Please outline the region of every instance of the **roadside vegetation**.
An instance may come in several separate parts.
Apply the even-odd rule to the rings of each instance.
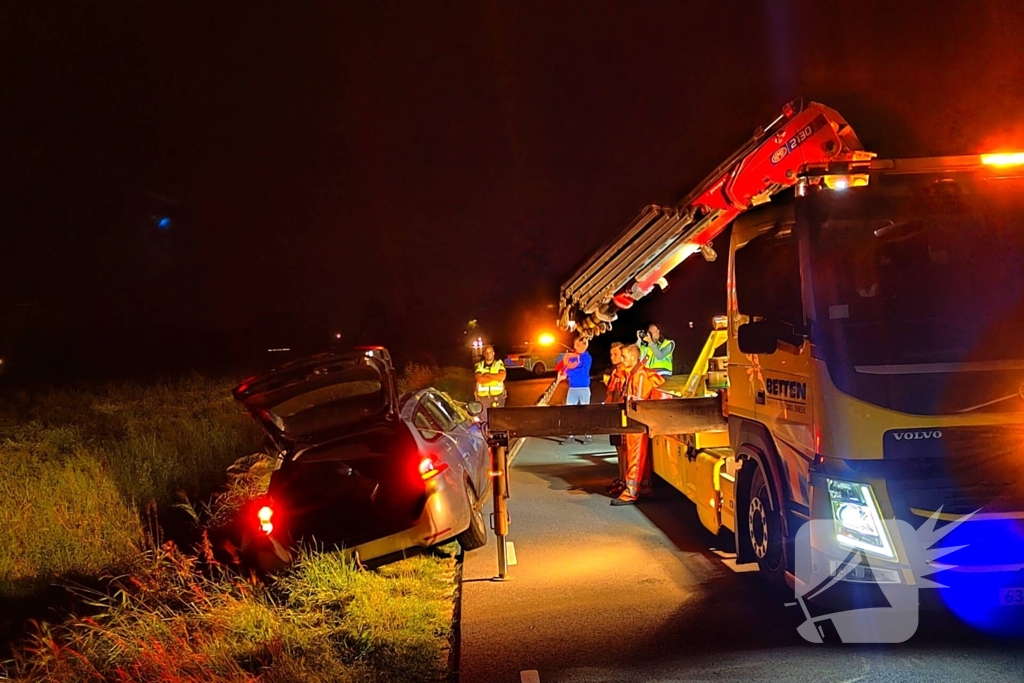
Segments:
[[[38,623],[11,652],[0,676],[20,681],[382,681],[449,681],[456,570],[456,544],[371,571],[360,570],[336,553],[306,551],[295,567],[261,581],[234,562],[226,534],[237,511],[266,490],[274,462],[259,451],[260,433],[247,415],[231,400],[227,383],[194,378],[156,386],[123,385],[10,396],[0,411],[0,554],[0,602],[32,595],[52,584],[68,585],[86,609],[60,623]],[[466,385],[473,392],[470,372],[431,369],[406,371],[402,381],[427,382],[464,399]],[[158,519],[171,513],[190,521],[195,545],[184,548],[160,538]]]
[[[184,554],[169,544],[153,553],[132,576],[114,581],[108,594],[96,598],[104,613],[39,629],[8,665],[8,675],[16,681],[77,681],[190,682],[295,681],[352,682],[448,681],[456,563],[450,546],[447,554],[413,557],[375,571],[361,571],[336,553],[306,553],[290,571],[266,583],[243,576],[216,563],[209,548],[195,557]]]
[[[450,395],[459,401],[468,402],[472,400],[475,381],[472,369],[455,366],[440,367],[435,365],[413,363],[406,366],[403,373],[399,378],[399,392],[403,394],[432,386]]]
[[[260,449],[259,431],[230,398],[227,383],[194,377],[147,387],[130,384],[7,395],[0,404],[0,520],[0,599],[30,595],[62,577],[93,577],[115,568],[126,568],[143,549],[147,532],[154,536],[158,512],[170,509],[183,495],[193,499],[204,496],[223,482],[225,468],[241,456]]]

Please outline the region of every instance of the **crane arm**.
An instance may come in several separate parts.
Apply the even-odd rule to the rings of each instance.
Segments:
[[[764,128],[759,128],[749,140],[717,168],[675,208],[647,205],[615,241],[593,255],[561,288],[559,325],[565,329],[575,327],[585,334],[594,335],[609,330],[619,311],[628,308],[658,285],[666,287],[665,275],[691,255],[701,250],[707,258],[715,258],[710,241],[722,232],[738,215],[798,182],[798,175],[811,167],[846,161],[868,161],[875,155],[864,151],[853,130],[837,111],[820,104],[795,101],[784,107],[781,115]]]

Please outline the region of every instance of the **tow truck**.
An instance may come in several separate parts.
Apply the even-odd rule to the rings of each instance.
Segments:
[[[646,205],[620,236],[589,258],[561,288],[559,327],[592,336],[610,332],[620,312],[667,283],[666,276],[694,253],[715,259],[712,241],[730,228],[724,309],[690,376],[673,377],[664,387],[677,400],[626,402],[622,424],[652,435],[653,471],[693,502],[706,529],[733,537],[739,563],[756,563],[762,576],[772,585],[796,587],[794,538],[800,526],[812,519],[829,520],[827,533],[812,527],[811,558],[818,572],[834,575],[851,552],[871,557],[875,570],[839,576],[844,583],[917,582],[908,559],[919,539],[894,535],[882,520],[904,520],[917,529],[934,517],[940,525],[968,519],[938,543],[951,553],[932,566],[950,587],[961,587],[958,611],[995,619],[1024,598],[1024,153],[1003,153],[917,159],[883,159],[864,149],[850,125],[829,106],[794,101],[716,169],[677,206]],[[594,406],[590,423],[610,422],[606,406]]]

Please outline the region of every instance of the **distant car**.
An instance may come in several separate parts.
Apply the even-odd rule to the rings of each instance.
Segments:
[[[520,368],[532,372],[537,375],[542,375],[553,370],[564,352],[556,351],[540,346],[526,346],[517,348],[503,360],[507,369]]]
[[[489,452],[482,429],[473,416],[481,410],[480,404],[463,404],[432,388],[420,390],[399,400],[391,358],[381,346],[339,354],[324,354],[292,362],[243,382],[232,392],[267,432],[279,455],[266,496],[242,512],[242,552],[262,569],[271,569],[291,562],[297,544],[304,541],[342,547],[365,562],[417,547],[430,547],[456,538],[467,552],[485,545],[488,537],[481,507],[489,488]]]

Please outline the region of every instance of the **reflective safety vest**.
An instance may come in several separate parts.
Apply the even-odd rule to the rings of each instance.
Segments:
[[[656,359],[654,352],[655,345],[659,350],[663,350],[674,343],[671,341],[663,338],[657,342],[651,341],[648,346],[642,347],[642,357],[647,367],[658,372],[663,373],[672,374],[673,368],[673,353],[669,352],[663,359]]]
[[[477,382],[476,389],[476,395],[485,397],[501,395],[505,389],[503,381],[495,379],[487,382]],[[476,364],[475,373],[482,374],[491,374],[495,375],[505,370],[503,362],[497,358],[488,366],[485,361],[481,361]]]

